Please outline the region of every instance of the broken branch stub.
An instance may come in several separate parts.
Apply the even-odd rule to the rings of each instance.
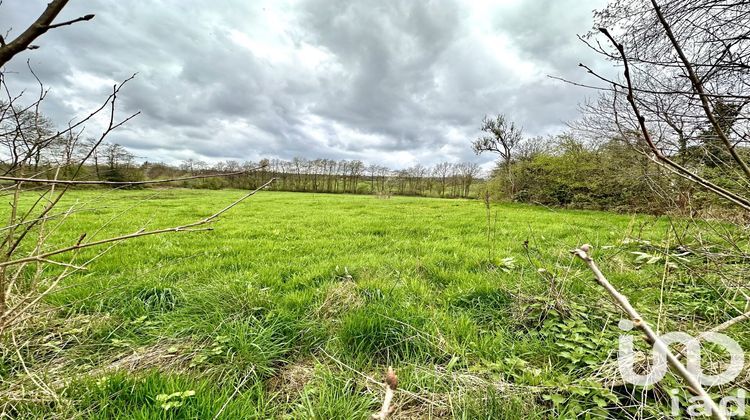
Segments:
[[[394,411],[395,407],[391,407],[391,403],[394,395],[394,391],[398,388],[398,379],[392,367],[388,367],[385,377],[385,394],[382,407],[380,411],[372,415],[373,419],[385,420]]]

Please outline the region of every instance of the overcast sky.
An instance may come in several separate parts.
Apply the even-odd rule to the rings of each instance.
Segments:
[[[577,104],[592,92],[547,78],[548,74],[591,82],[576,65],[582,61],[597,67],[606,65],[576,38],[591,28],[592,10],[603,7],[606,0],[385,1],[321,0],[298,1],[194,0],[72,0],[57,22],[94,12],[94,20],[54,30],[37,40],[40,49],[20,54],[7,68],[10,87],[18,90],[35,86],[25,65],[26,58],[51,92],[42,110],[60,124],[86,114],[107,96],[113,83],[139,73],[121,94],[121,114],[139,111],[143,114],[112,135],[110,141],[123,144],[139,157],[175,163],[188,158],[206,160],[257,160],[263,157],[357,159],[398,168],[420,163],[428,165],[441,161],[488,162],[492,157],[475,157],[469,148],[484,115],[503,113],[524,127],[528,136],[558,133],[577,113]],[[0,9],[0,30],[11,29],[10,38],[19,33],[44,9],[47,0],[5,0]]]

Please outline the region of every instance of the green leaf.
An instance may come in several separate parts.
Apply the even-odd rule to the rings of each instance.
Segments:
[[[564,403],[566,399],[565,397],[559,394],[551,394],[549,399],[556,405],[558,405]]]

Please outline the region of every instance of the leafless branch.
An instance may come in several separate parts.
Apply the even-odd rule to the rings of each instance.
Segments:
[[[750,319],[750,312],[746,312],[742,314],[726,321],[710,329],[706,332],[702,333],[697,336],[697,339],[702,340],[706,335],[706,333],[711,333],[720,332],[725,330],[737,324],[746,320]]]
[[[570,252],[585,262],[594,275],[596,280],[610,295],[621,309],[630,319],[635,327],[641,330],[644,334],[648,343],[665,355],[668,363],[671,367],[687,384],[690,391],[701,397],[709,409],[713,419],[726,419],[723,412],[705,390],[699,380],[680,363],[679,359],[630,303],[627,297],[620,293],[606,278],[590,255],[592,249],[591,245],[586,244]]]
[[[0,268],[27,262],[40,261],[52,256],[81,249],[134,238],[166,233],[175,232],[195,231],[196,228],[210,223],[227,211],[271,184],[276,179],[271,179],[263,185],[241,197],[229,205],[217,212],[201,220],[187,224],[179,226],[148,231],[142,230],[132,233],[91,242],[81,243],[36,255],[9,261],[0,262]],[[204,228],[203,230],[210,230],[210,228]]]
[[[637,103],[634,96],[633,85],[629,69],[628,59],[625,53],[623,45],[617,42],[607,29],[602,28],[598,29],[609,39],[619,52],[624,65],[624,74],[627,84],[627,99],[636,117],[640,129],[644,139],[654,154],[656,158],[683,174],[696,183],[724,198],[742,207],[746,210],[750,210],[750,200],[721,187],[678,164],[662,153],[652,140],[650,133],[646,125],[645,119],[641,114]]]
[[[64,22],[59,23],[50,25],[47,26],[47,29],[52,29],[57,28],[63,26],[71,25],[78,22],[84,21],[88,21],[94,18],[96,16],[93,14],[88,14],[81,17],[71,20]]]
[[[666,20],[656,0],[651,0],[656,15],[672,45],[679,57],[690,80],[695,91],[698,95],[700,99],[702,107],[716,134],[724,145],[732,157],[749,179],[750,177],[750,168],[744,160],[740,157],[728,138],[724,130],[719,124],[715,115],[711,108],[708,96],[704,91],[703,83],[697,75],[690,61],[686,56],[681,46],[675,36],[670,25]]]
[[[47,6],[43,13],[22,33],[17,37],[11,41],[5,42],[0,46],[0,67],[3,66],[17,54],[27,49],[31,49],[38,48],[31,43],[50,29],[72,24],[77,22],[91,20],[95,15],[88,15],[69,21],[53,25],[53,21],[67,4],[69,0],[52,0]]]

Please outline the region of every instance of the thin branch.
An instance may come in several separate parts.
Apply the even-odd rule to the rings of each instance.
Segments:
[[[201,220],[180,226],[147,231],[143,230],[128,234],[86,243],[80,243],[67,247],[19,259],[4,262],[0,262],[0,268],[12,265],[35,261],[42,261],[48,257],[76,250],[134,238],[159,234],[173,232],[182,232],[195,231],[193,228],[210,223],[221,215],[275,181],[275,177],[256,189],[243,196],[221,210]],[[202,230],[209,230],[209,228]]]
[[[67,263],[55,261],[50,259],[40,258],[38,262],[42,262],[60,266],[65,267],[71,268],[82,271],[88,270],[85,267]]]
[[[691,91],[671,90],[661,90],[645,89],[634,87],[634,92],[656,95],[683,95],[689,97],[695,96],[695,93]],[[586,70],[587,73],[608,84],[610,84],[623,89],[627,89],[627,87],[621,83],[607,78],[596,72],[588,66],[580,62],[578,66]],[[547,75],[548,78],[558,80],[568,84],[589,89],[601,91],[612,91],[612,89],[604,87],[585,84],[573,81],[557,76],[551,75]],[[717,94],[705,93],[706,97],[741,99],[750,99],[750,96],[746,95],[731,94]]]
[[[742,314],[724,322],[716,326],[705,332],[698,335],[697,338],[699,340],[703,339],[709,333],[721,332],[740,322],[750,319],[750,312],[746,312]]]
[[[695,91],[698,95],[700,99],[702,107],[716,134],[730,153],[732,157],[749,179],[750,177],[750,168],[744,160],[739,156],[729,140],[726,134],[718,122],[711,108],[708,100],[708,96],[704,91],[702,83],[682,49],[673,32],[670,25],[666,20],[656,0],[651,0],[656,15],[672,45],[682,62]]]
[[[700,382],[679,360],[669,347],[651,327],[630,303],[627,297],[621,294],[605,277],[589,254],[592,249],[591,245],[586,244],[570,252],[585,262],[594,275],[596,280],[610,295],[621,309],[631,320],[634,326],[643,332],[648,343],[665,355],[668,363],[672,368],[687,384],[690,390],[695,392],[703,401],[709,409],[712,418],[720,420],[726,419],[721,409],[705,390]]]
[[[711,334],[720,332],[725,330],[736,324],[746,320],[750,318],[750,311],[742,314],[712,328],[704,332],[697,335],[696,338],[697,341],[701,341],[707,338]],[[683,358],[685,356],[684,352],[678,350],[678,354],[676,356],[678,360]]]
[[[78,22],[84,21],[88,21],[94,18],[96,16],[93,14],[88,14],[81,17],[71,20],[68,21],[50,25],[47,26],[47,29],[52,29],[64,26],[71,25]]]

